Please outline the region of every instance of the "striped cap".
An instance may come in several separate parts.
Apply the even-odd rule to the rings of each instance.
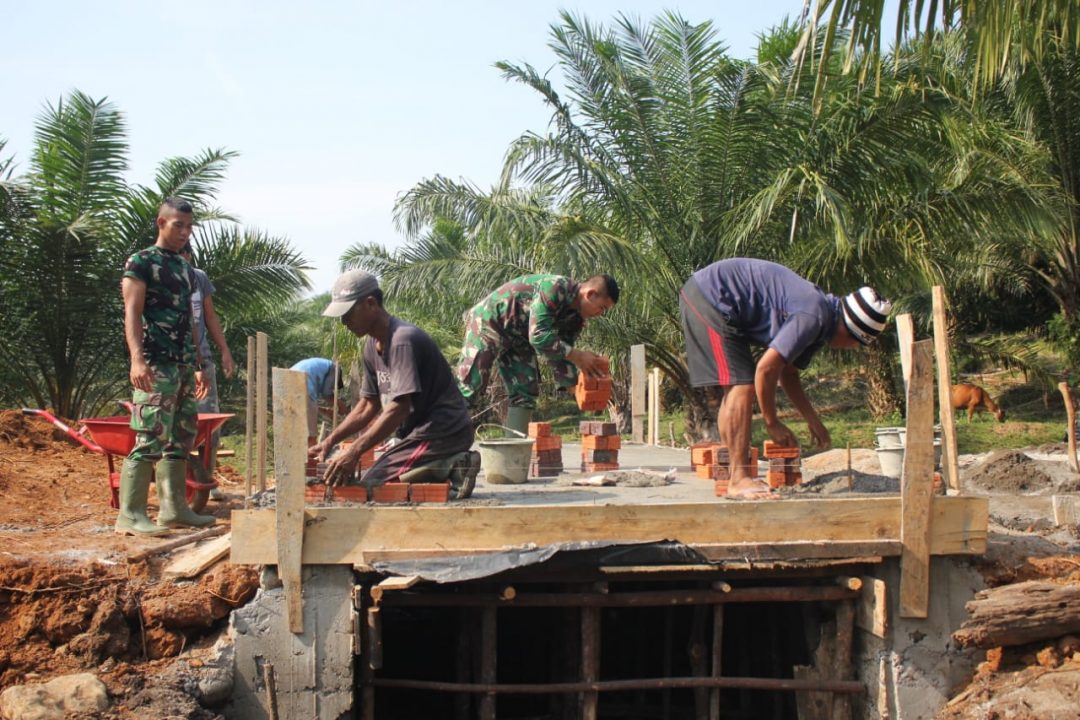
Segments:
[[[884,328],[892,306],[888,300],[881,298],[873,288],[863,287],[845,296],[841,300],[844,322],[850,334],[861,343],[865,345],[873,341]]]

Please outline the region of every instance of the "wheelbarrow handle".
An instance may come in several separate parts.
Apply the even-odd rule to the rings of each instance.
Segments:
[[[85,447],[93,452],[100,454],[106,454],[102,447],[90,441],[63,422],[47,411],[39,409],[29,408],[21,408],[23,415],[37,415],[48,421]]]

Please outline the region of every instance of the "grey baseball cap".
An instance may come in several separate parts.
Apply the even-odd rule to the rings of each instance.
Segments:
[[[348,312],[355,302],[371,295],[379,289],[379,285],[375,276],[362,270],[351,270],[340,275],[335,281],[331,290],[331,301],[322,314],[329,317],[339,317]]]

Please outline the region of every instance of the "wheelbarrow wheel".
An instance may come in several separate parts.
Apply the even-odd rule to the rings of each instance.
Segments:
[[[187,463],[187,473],[186,498],[189,506],[193,512],[199,513],[206,507],[210,494],[210,488],[191,487],[193,482],[199,485],[206,485],[213,483],[206,469],[197,458],[190,458]]]

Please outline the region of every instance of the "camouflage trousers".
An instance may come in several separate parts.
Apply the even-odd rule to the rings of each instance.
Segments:
[[[133,394],[133,409],[130,426],[136,433],[135,445],[127,458],[136,462],[155,463],[163,458],[186,461],[193,446],[197,430],[197,403],[194,397],[195,378],[193,366],[171,363],[162,363],[151,367],[154,377],[152,390],[148,392],[136,389]]]
[[[468,323],[461,358],[456,371],[460,390],[470,407],[474,407],[483,395],[489,381],[492,366],[497,362],[499,372],[508,394],[510,406],[535,407],[540,393],[539,372],[535,351],[527,344],[506,346],[497,338],[484,337],[482,319],[475,315]]]

